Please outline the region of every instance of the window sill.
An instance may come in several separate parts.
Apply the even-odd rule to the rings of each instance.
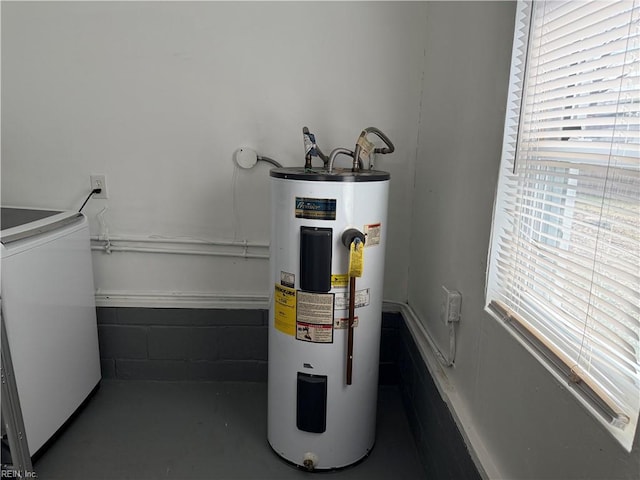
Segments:
[[[507,332],[547,370],[560,385],[562,385],[573,399],[589,412],[590,416],[602,427],[628,452],[632,450],[638,417],[632,415],[627,425],[623,428],[619,428],[608,422],[594,406],[575,385],[567,380],[566,375],[533,345],[530,340],[488,306],[485,306],[485,312],[503,326]]]

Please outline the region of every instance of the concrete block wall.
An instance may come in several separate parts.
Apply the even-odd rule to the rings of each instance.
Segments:
[[[104,378],[147,380],[267,381],[268,334],[266,310],[236,310],[121,308],[98,308],[98,327],[102,373]]]
[[[452,479],[480,480],[481,478],[448,407],[442,398],[422,359],[411,334],[402,320],[398,329],[399,337],[399,348],[398,365],[400,378],[399,383],[406,414],[417,445],[421,461],[426,473],[426,477],[441,480]]]
[[[400,345],[400,338],[399,331],[403,320],[400,314],[396,313],[383,312],[382,317],[382,327],[380,347],[379,380],[379,384],[384,385],[398,385],[400,378],[398,364]]]
[[[137,380],[248,381],[267,382],[268,343],[268,310],[183,309],[127,308],[99,307],[97,311],[101,362],[103,378],[133,379]],[[380,355],[380,384],[398,384],[399,319],[392,314],[384,314]]]

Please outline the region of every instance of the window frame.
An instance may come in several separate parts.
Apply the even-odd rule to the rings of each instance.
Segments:
[[[500,233],[510,221],[509,214],[500,211],[501,189],[508,188],[509,176],[516,177],[516,171],[518,155],[518,142],[523,124],[521,120],[524,111],[523,98],[527,87],[526,83],[532,23],[531,19],[534,12],[534,0],[518,0],[516,14],[508,95],[504,129],[503,146],[500,164],[499,179],[494,201],[491,236],[487,262],[487,275],[485,288],[486,310],[489,314],[504,324],[509,332],[560,382],[566,385],[572,394],[627,451],[631,451],[638,421],[638,411],[634,412],[636,416],[629,419],[629,424],[623,429],[615,417],[620,412],[615,400],[610,397],[578,369],[573,368],[571,361],[528,326],[528,322],[504,305],[491,298],[489,286],[497,284],[497,267],[492,267],[492,258],[500,249]],[[564,201],[569,197],[566,193],[570,186],[565,184],[563,197]],[[563,203],[557,205],[559,209],[572,208]],[[547,191],[539,191],[545,196]],[[550,213],[545,211],[541,215]]]

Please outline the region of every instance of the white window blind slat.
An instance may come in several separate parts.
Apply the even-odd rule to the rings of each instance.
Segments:
[[[627,54],[627,50],[616,53],[609,53],[609,49],[603,48],[605,55],[598,57],[592,57],[588,60],[580,63],[564,64],[557,69],[545,72],[537,72],[534,79],[538,83],[542,85],[559,80],[564,82],[566,78],[579,75],[588,74],[603,68],[616,68],[623,65]],[[615,72],[609,72],[610,77]]]
[[[568,79],[565,89],[556,89],[552,91],[537,91],[535,96],[528,98],[527,104],[533,106],[540,102],[552,101],[558,99],[563,99],[585,95],[592,95],[613,90],[619,91],[622,78],[616,78],[612,79],[605,79],[601,81],[584,84],[576,84],[572,79]],[[628,77],[630,87],[637,86],[637,80],[638,76],[637,73]],[[598,98],[590,98],[589,101],[593,103]],[[534,107],[531,113],[536,113]]]
[[[621,10],[626,12],[626,10],[613,6],[610,1],[593,2],[589,8],[581,2],[571,1],[564,1],[566,2],[549,1],[545,9],[537,9],[536,14],[538,18],[544,16],[544,25],[550,35],[565,28],[575,22],[581,22],[580,25],[584,24],[585,19],[591,19],[590,24],[597,23],[601,18],[606,18],[617,13]]]
[[[604,55],[611,55],[620,52],[625,52],[629,44],[629,39],[621,38],[623,39],[613,40],[609,44],[601,46],[592,50],[576,51],[572,53],[570,49],[565,52],[562,57],[547,61],[543,58],[532,58],[532,62],[540,61],[538,74],[550,72],[560,68],[564,68],[568,65],[578,64],[591,61],[592,62]]]
[[[536,111],[540,112],[551,109],[555,110],[559,108],[565,108],[567,109],[581,106],[594,104],[591,98],[587,96],[583,97],[576,97],[560,98],[555,100],[542,103],[536,105]],[[605,105],[613,101],[616,106],[620,98],[627,95],[620,92],[614,91],[612,92],[604,92],[599,93],[599,104]],[[631,97],[629,101],[634,100],[636,97],[631,90],[628,95]]]
[[[575,317],[567,316],[566,311],[557,307],[552,303],[549,302],[549,298],[540,292],[534,291],[528,298],[528,302],[521,302],[520,306],[523,315],[542,318],[547,317],[555,317],[565,319],[561,325],[545,322],[534,322],[536,327],[544,336],[549,338],[556,348],[560,345],[567,344],[568,348],[565,347],[567,354],[577,356],[579,352],[575,340],[584,336],[584,323]],[[629,353],[626,355],[613,345],[613,354],[616,358],[614,361],[616,365],[624,365],[627,369],[635,360],[633,353]],[[511,302],[516,301],[512,298],[503,297],[502,301]],[[538,315],[542,311],[546,312],[546,315]]]
[[[562,172],[558,171],[553,177],[548,176],[541,178],[539,169],[526,166],[521,171],[521,175],[528,175],[532,182],[551,188],[571,188],[586,195],[582,195],[575,201],[594,207],[600,206],[602,202],[587,195],[602,190],[607,186],[606,179],[597,176],[597,166],[593,170],[587,167],[573,168],[564,168]],[[615,197],[619,199],[639,200],[639,205],[610,205],[607,207],[619,212],[631,214],[640,212],[640,201],[635,195],[633,190],[621,189]],[[623,168],[616,171],[621,183],[632,183],[639,180],[639,174]],[[547,161],[545,157],[545,165],[554,166],[561,162]],[[528,193],[521,189],[521,194]],[[526,184],[520,188],[527,188]]]
[[[601,134],[600,137],[609,137],[611,142],[614,133],[612,129],[606,128],[615,126],[621,124],[621,119],[616,116],[597,116],[589,117],[582,110],[574,111],[566,114],[567,119],[557,120],[544,120],[540,119],[537,128],[524,130],[525,133],[529,133],[537,137],[538,132],[544,133],[545,130],[553,130],[558,138],[570,134],[580,135],[581,131],[590,129],[595,126]],[[635,122],[631,116],[625,123],[636,128],[632,130],[631,129],[620,132],[625,138],[632,137],[637,138],[637,134],[640,129],[640,124]],[[570,130],[575,127],[577,130]],[[571,89],[566,89],[570,93]]]
[[[629,253],[637,255],[637,249],[633,248],[635,243],[638,239],[636,235],[629,235],[628,231],[634,227],[631,215],[637,215],[637,210],[625,209],[618,206],[621,202],[617,200],[610,209],[608,204],[599,204],[593,196],[593,192],[587,188],[586,192],[579,189],[563,188],[562,190],[556,187],[554,192],[543,182],[535,180],[513,193],[514,197],[527,195],[528,200],[518,209],[508,211],[518,214],[524,215],[523,220],[545,222],[546,226],[567,227],[574,227],[572,232],[567,231],[564,235],[559,231],[551,233],[553,239],[568,241],[574,235],[598,233],[608,239],[618,241],[610,247],[624,247],[628,249]],[[603,220],[602,213],[607,213],[607,221]],[[568,213],[572,215],[571,221],[566,218]],[[541,191],[545,192],[543,197]],[[535,192],[535,197],[531,196]],[[637,260],[636,256],[632,257]]]
[[[616,290],[622,290],[622,294],[614,302],[628,306],[628,313],[636,314],[639,307],[630,300],[635,292],[637,277],[635,272],[630,272],[624,268],[626,262],[617,262],[616,256],[612,255],[606,259],[600,259],[605,264],[608,277],[603,277],[603,273],[598,271],[592,272],[593,266],[593,250],[576,243],[569,247],[575,250],[575,254],[570,256],[563,255],[556,253],[557,249],[553,249],[547,246],[542,247],[542,243],[530,241],[526,243],[522,242],[514,245],[518,254],[526,254],[528,248],[534,248],[537,255],[543,255],[556,262],[558,268],[564,268],[584,276],[592,275],[595,281],[605,282],[604,278],[608,278],[608,280]],[[517,259],[517,255],[511,258]]]
[[[549,140],[556,143],[551,145],[553,148],[561,148],[567,149],[572,145],[563,142],[588,139],[594,139],[594,141],[598,141],[604,137],[606,132],[603,132],[605,126],[604,122],[594,122],[593,126],[602,128],[577,128],[574,130],[565,130],[561,131],[555,130],[539,130],[536,134],[537,139],[542,140]],[[640,130],[629,130],[624,132],[624,140],[622,148],[628,149],[635,147],[640,147]],[[538,148],[543,148],[550,145],[539,140],[536,144]],[[609,146],[609,150],[615,145],[610,142],[599,142]],[[619,125],[614,120],[609,126]],[[567,125],[575,124],[580,121],[568,122]],[[609,136],[613,136],[613,130]],[[556,120],[560,123],[563,120]],[[528,130],[523,133],[528,133]]]
[[[610,165],[609,170],[619,171],[623,175],[627,172],[634,172],[637,168],[634,156],[638,149],[635,144],[628,144],[618,145],[611,143],[590,141],[589,143],[577,141],[573,138],[569,141],[543,141],[536,142],[536,146],[529,146],[530,142],[523,142],[523,147],[530,148],[523,155],[536,151],[539,159],[550,164],[564,162],[564,165],[556,168],[578,168],[582,169],[586,167],[600,168],[603,161],[610,160],[616,161],[618,165]]]
[[[540,283],[549,288],[548,294],[559,300],[569,300],[570,302],[564,305],[568,313],[575,312],[582,312],[589,306],[592,299],[590,295],[593,292],[576,285],[577,275],[557,272],[557,265],[542,261],[537,261],[537,271],[540,276]],[[638,334],[633,328],[619,320],[619,316],[630,314],[629,310],[618,308],[610,303],[599,303],[596,299],[593,303],[595,309],[590,313],[594,319],[598,320],[602,328],[620,335],[625,335],[633,341],[638,341]],[[624,337],[621,337],[623,350],[627,351],[635,358],[633,345],[625,341]],[[565,288],[561,293],[554,292],[557,285]],[[524,269],[519,271],[524,275],[529,271]],[[613,313],[613,316],[606,312],[605,308]],[[611,290],[605,292],[610,295]],[[601,295],[602,299],[607,295]],[[596,290],[596,298],[598,293]]]
[[[602,48],[601,45],[613,46],[612,42],[622,39],[626,40],[629,36],[628,12],[623,12],[594,24],[592,16],[587,16],[580,20],[567,25],[562,31],[548,32],[544,35],[545,41],[537,43],[539,54],[533,57],[538,59],[541,65],[551,62],[555,62],[564,57],[568,57],[576,53]],[[614,46],[608,53],[618,50]],[[610,8],[619,8],[615,5]],[[551,38],[554,33],[556,38]]]
[[[566,287],[570,285],[573,293],[577,295],[582,293],[583,297],[582,300],[590,300],[591,293],[596,302],[598,297],[607,300],[607,304],[597,308],[605,309],[615,316],[612,326],[619,327],[626,331],[622,333],[631,335],[634,339],[638,339],[638,334],[631,323],[622,320],[625,316],[634,315],[637,310],[626,300],[616,300],[614,304],[608,298],[613,291],[611,287],[617,287],[617,282],[609,278],[605,278],[599,277],[604,287],[603,289],[596,288],[589,290],[584,286],[580,287],[581,282],[578,282],[575,276],[570,276],[563,272],[562,275],[555,274],[558,280],[563,279],[554,286]],[[534,269],[527,267],[521,267],[521,258],[510,255],[502,255],[496,260],[503,263],[502,267],[506,268],[506,262],[510,261],[515,265],[513,268],[517,267],[517,271],[529,277],[539,273],[544,276],[546,272],[540,271],[540,264],[545,263],[539,259],[538,264],[538,268]],[[548,264],[547,267],[550,271],[558,270],[563,267],[569,265],[569,262],[564,262],[558,265]],[[579,304],[564,305],[570,312],[572,308],[582,308],[587,306]],[[520,252],[525,260],[533,258],[524,252]],[[512,262],[517,258],[518,262],[514,263]],[[578,267],[578,271],[583,270]]]
[[[592,82],[599,82],[603,80],[616,79],[622,76],[625,71],[625,64],[611,65],[609,58],[602,58],[598,63],[594,62],[582,71],[577,72],[572,75],[580,75],[581,83]],[[536,79],[539,93],[552,91],[551,92],[566,88],[570,88],[575,80],[567,77],[565,72],[560,71],[560,76],[552,79],[550,74],[540,75]],[[567,98],[567,92],[562,92],[565,94],[558,96],[561,98]],[[637,72],[631,72],[630,77],[637,76]],[[605,66],[606,72],[601,71]],[[606,73],[606,77],[602,74]]]
[[[565,25],[561,28],[553,30],[548,29],[544,37],[544,52],[542,56],[553,59],[563,54],[564,49],[582,50],[606,43],[612,38],[619,38],[625,36],[628,30],[628,12],[620,12],[618,6],[610,6],[609,9],[605,8],[596,14],[601,20],[594,23],[594,15],[586,15],[580,19]],[[608,10],[612,11],[613,15],[607,16]]]
[[[602,142],[589,142],[589,146],[596,144],[603,154],[593,153],[593,148],[588,148],[578,142],[536,142],[540,145],[544,145],[544,149],[540,147],[537,164],[541,167],[550,168],[580,168],[581,175],[591,170],[598,171],[601,167],[603,161],[608,158],[606,154],[611,155],[613,149],[619,149],[614,144]],[[618,165],[609,165],[607,169],[621,176],[635,177],[640,169],[640,165],[637,164],[637,150],[634,145],[630,145],[620,154],[613,152]],[[530,166],[522,166],[524,170]],[[534,149],[528,146],[529,150]]]
[[[587,407],[600,414],[609,432],[630,450],[640,407],[640,0],[623,0],[615,2],[519,2],[501,169],[494,219],[487,290],[487,306],[507,321],[563,374]]]
[[[521,219],[530,222],[537,221],[544,222],[546,226],[559,228],[563,226],[574,227],[570,233],[551,232],[552,237],[559,241],[569,241],[571,235],[592,234],[598,233],[618,242],[609,244],[611,248],[626,248],[630,254],[634,254],[633,258],[637,260],[637,250],[634,245],[638,240],[637,235],[629,234],[629,230],[634,228],[633,219],[628,215],[634,215],[634,211],[620,208],[618,212],[609,208],[606,223],[602,217],[601,204],[589,199],[593,197],[588,194],[579,196],[577,202],[572,197],[568,197],[568,192],[559,192],[555,194],[541,189],[541,183],[527,187],[523,187],[513,194],[517,197],[523,198],[528,192],[535,192],[539,198],[533,198],[527,195],[528,204],[520,203],[518,209],[508,209],[504,211],[516,215],[521,215]],[[577,195],[582,192],[573,189],[570,195]],[[566,219],[569,212],[572,216],[571,220]],[[545,192],[544,197],[538,192]],[[550,246],[553,242],[547,242]],[[566,202],[567,198],[570,202]]]
[[[590,290],[578,283],[585,277],[578,277],[579,273],[583,275],[588,268],[577,260],[570,262],[560,262],[554,263],[550,261],[545,265],[543,259],[531,260],[537,257],[537,250],[530,255],[522,248],[517,255],[501,255],[502,267],[505,268],[506,262],[510,261],[513,268],[525,275],[527,271],[522,271],[521,262],[526,260],[531,264],[536,264],[537,267],[546,269],[557,281],[557,286],[567,288],[566,282],[570,282],[574,292],[580,292],[586,297],[593,293],[597,296],[599,289]],[[607,303],[609,309],[619,314],[621,318],[630,315],[637,315],[638,309],[628,298],[620,297]],[[601,289],[606,291],[607,296],[624,289],[630,296],[634,290],[630,286],[610,278],[600,275],[594,279],[594,284],[599,281],[602,285]],[[634,337],[638,339],[638,333],[628,322],[624,324],[621,320],[615,319],[614,323],[628,329]],[[556,273],[553,269],[562,270],[562,274]],[[537,273],[542,274],[538,269]],[[586,308],[586,304],[581,306]]]
[[[581,7],[577,2],[566,0],[557,0],[549,3],[545,13],[547,24],[551,27],[563,24],[561,25],[567,24],[565,20],[570,13]],[[581,15],[573,15],[574,18],[577,18]]]
[[[554,119],[565,118],[567,115],[566,109],[571,108],[573,112],[578,109],[585,115],[599,115],[601,116],[614,115],[619,112],[620,106],[615,103],[611,102],[597,105],[573,104],[568,106],[547,108],[547,104],[543,105],[539,104],[535,106],[538,120],[543,121],[549,119]],[[640,88],[635,94],[640,95]]]

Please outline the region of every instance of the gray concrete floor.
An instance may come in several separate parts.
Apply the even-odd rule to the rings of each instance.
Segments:
[[[424,475],[403,407],[398,389],[394,387],[380,387],[376,444],[370,456],[358,465],[336,472],[309,474],[287,464],[274,454],[266,441],[267,387],[264,383],[197,382],[158,382],[103,380],[101,387],[87,405],[37,461],[34,466],[39,480],[72,479],[94,480],[103,479],[303,479],[311,480],[332,479],[418,479]]]

